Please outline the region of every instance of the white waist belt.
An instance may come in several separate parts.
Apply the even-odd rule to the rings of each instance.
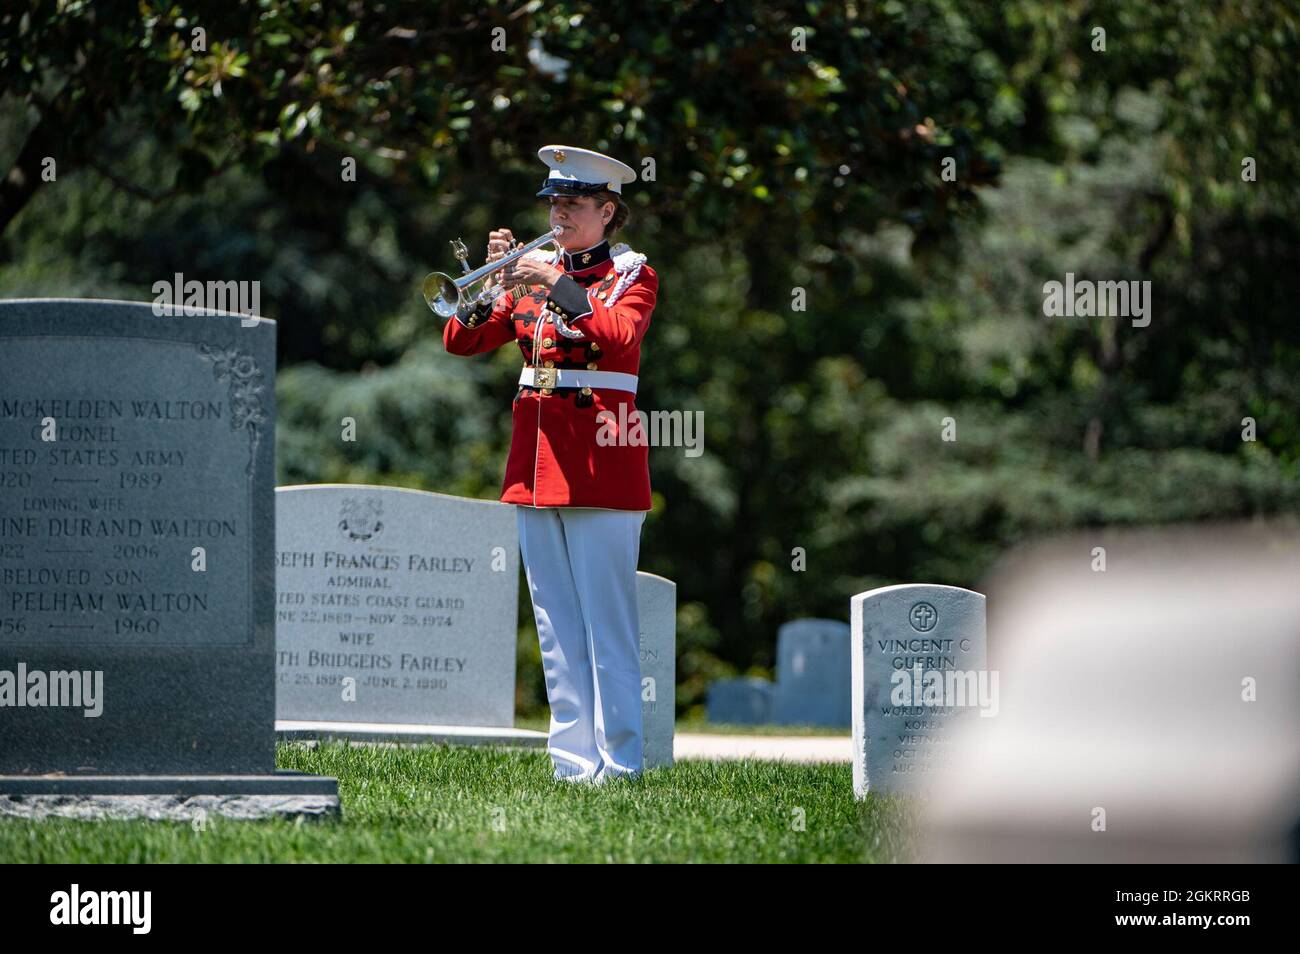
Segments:
[[[582,387],[615,389],[637,393],[638,375],[621,372],[540,368],[525,367],[521,371],[518,384],[534,387]]]

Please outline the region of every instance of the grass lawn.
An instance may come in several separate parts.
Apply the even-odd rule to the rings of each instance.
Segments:
[[[691,733],[723,735],[818,737],[851,738],[851,732],[848,728],[840,729],[806,725],[742,724],[713,723],[701,720],[678,720],[675,726],[676,733]]]
[[[340,820],[306,822],[209,820],[203,832],[183,823],[0,820],[0,862],[857,862],[902,860],[908,844],[904,807],[895,800],[872,797],[861,803],[852,798],[849,764],[811,765],[752,761],[688,762],[648,772],[640,781],[617,780],[598,787],[555,783],[545,752],[450,746],[352,747],[334,743],[315,748],[281,743],[277,755],[280,767],[339,777],[343,814]]]
[[[814,726],[762,724],[758,725],[713,723],[700,719],[684,719],[678,718],[674,731],[681,733],[725,735],[768,736],[825,737],[837,737],[850,738],[850,730]],[[536,717],[518,717],[515,722],[516,727],[546,732],[549,728],[549,716]]]

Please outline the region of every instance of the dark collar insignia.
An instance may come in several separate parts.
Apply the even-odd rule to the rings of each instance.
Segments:
[[[567,251],[563,251],[563,267],[566,272],[584,270],[592,268],[611,258],[609,240],[604,240],[591,248],[571,253]]]

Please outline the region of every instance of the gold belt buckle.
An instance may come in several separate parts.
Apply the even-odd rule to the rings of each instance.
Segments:
[[[552,388],[556,387],[557,375],[557,369],[551,368],[534,368],[534,386],[541,388]]]

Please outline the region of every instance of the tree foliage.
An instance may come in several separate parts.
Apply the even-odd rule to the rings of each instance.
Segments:
[[[846,617],[848,596],[874,585],[919,579],[971,586],[1008,543],[1063,527],[1253,516],[1297,508],[1300,443],[1295,251],[1300,144],[1294,134],[1300,15],[1286,3],[924,0],[920,2],[644,2],[636,5],[400,2],[60,2],[0,11],[0,290],[5,294],[149,298],[151,282],[173,276],[260,280],[264,312],[279,321],[279,464],[282,482],[368,481],[495,498],[509,436],[515,353],[465,361],[442,353],[439,329],[417,294],[423,273],[452,265],[444,242],[461,234],[475,251],[488,228],[503,224],[530,238],[543,229],[536,148],[550,142],[580,143],[621,157],[644,175],[626,191],[634,212],[625,238],[649,256],[664,282],[642,365],[641,406],[704,413],[704,454],[651,450],[655,510],[645,525],[642,566],[679,582],[680,703],[692,706],[716,674],[771,666],[776,626],[799,615]],[[1152,282],[1152,324],[1044,317],[1043,284],[1071,272],[1080,278]],[[338,440],[343,416],[358,420],[357,442]],[[523,679],[526,705],[540,700],[539,680]],[[1258,440],[1242,441],[1244,418],[1256,421]],[[949,418],[958,440],[940,439]]]

